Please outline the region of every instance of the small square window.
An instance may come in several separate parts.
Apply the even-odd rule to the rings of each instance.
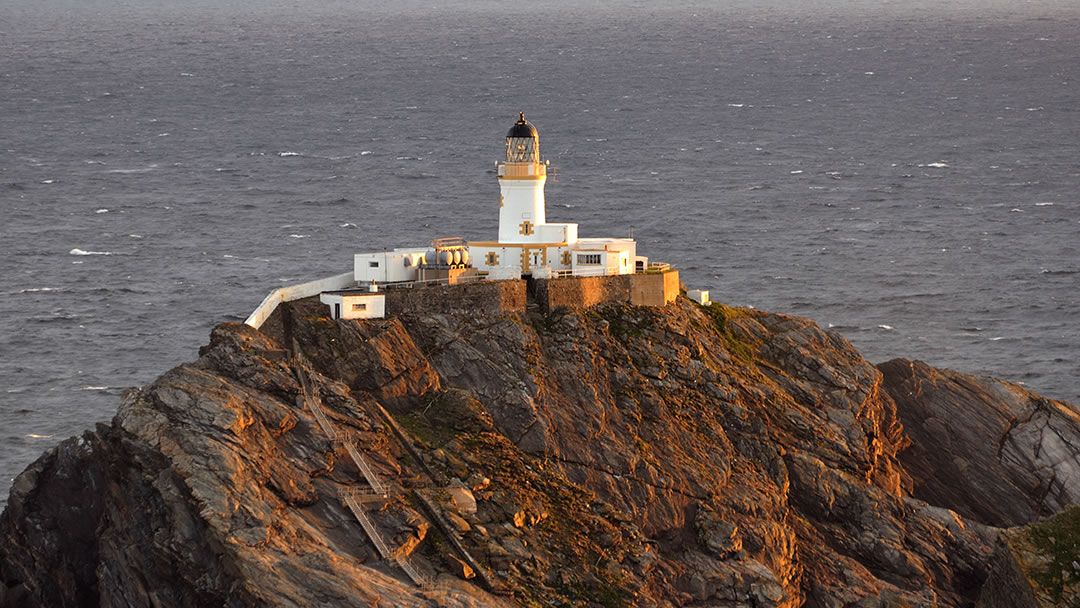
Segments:
[[[375,261],[370,261],[369,263],[369,267],[372,268],[378,268],[379,266],[379,262]]]
[[[366,311],[367,307],[366,303],[354,303],[352,306],[352,310],[355,311]]]

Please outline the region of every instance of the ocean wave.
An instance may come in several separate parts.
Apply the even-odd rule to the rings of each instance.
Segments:
[[[113,174],[136,174],[149,172],[155,170],[159,165],[153,164],[148,167],[135,169],[113,169],[106,171],[106,173]]]
[[[276,154],[280,157],[287,157],[302,156],[302,154],[297,152],[279,152]]]
[[[107,255],[115,255],[114,252],[102,251],[88,251],[77,248],[74,248],[69,251],[69,255],[76,256]]]

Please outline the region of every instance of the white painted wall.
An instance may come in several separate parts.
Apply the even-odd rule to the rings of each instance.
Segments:
[[[546,224],[546,216],[544,196],[544,185],[547,177],[541,177],[534,179],[499,178],[501,201],[498,242],[505,243],[541,242],[536,233],[529,235],[520,235],[520,225],[526,221],[535,226]]]
[[[385,318],[385,293],[360,292],[354,293],[322,293],[319,300],[330,307],[330,313],[332,317],[348,320],[357,319]],[[340,311],[340,317],[336,316],[336,311]]]
[[[577,239],[577,224],[561,223],[555,224],[544,224],[535,226],[536,234],[536,242],[551,243],[574,243]]]
[[[358,253],[354,255],[354,280],[363,284],[369,284],[373,280],[379,283],[410,281],[416,280],[418,272],[418,263],[428,249],[425,248],[409,248],[405,249],[397,249],[381,252]]]
[[[325,291],[330,291],[344,289],[352,286],[354,273],[347,273],[300,284],[274,289],[251,314],[244,323],[258,330],[280,303],[291,301],[313,296]]]

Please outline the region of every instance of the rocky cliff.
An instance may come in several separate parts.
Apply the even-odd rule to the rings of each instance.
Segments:
[[[0,523],[0,605],[59,606],[351,605],[356,606],[973,606],[990,571],[999,526],[1027,522],[1075,499],[1080,439],[1075,409],[1004,384],[897,360],[875,368],[842,338],[800,318],[721,306],[700,307],[682,298],[660,309],[613,305],[517,315],[409,315],[377,321],[331,321],[317,302],[283,306],[260,332],[238,323],[217,326],[196,362],[169,371],[150,386],[127,393],[113,422],[53,448],[17,479]]]

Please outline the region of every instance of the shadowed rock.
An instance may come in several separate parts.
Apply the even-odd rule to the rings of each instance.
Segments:
[[[897,404],[900,420],[913,443],[898,455],[910,477],[911,494],[925,501],[954,510],[969,518],[999,527],[1018,526],[1057,512],[1071,504],[1080,504],[1080,412],[1070,404],[1048,399],[1013,384],[992,378],[967,375],[900,358],[881,364],[885,389]]]

